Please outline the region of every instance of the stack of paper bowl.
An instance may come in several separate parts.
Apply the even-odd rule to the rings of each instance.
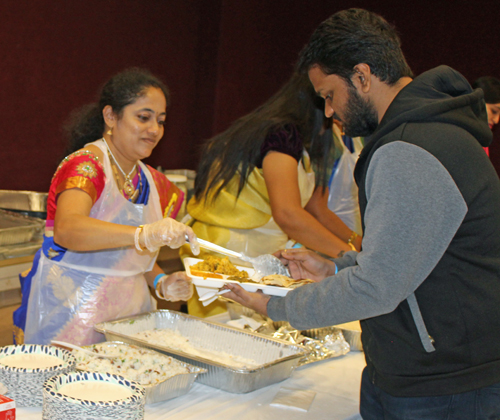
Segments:
[[[86,372],[71,372],[49,378],[43,386],[43,409],[42,416],[44,420],[79,420],[83,418],[127,420],[140,420],[144,419],[145,389],[138,383],[119,376],[106,373]]]
[[[4,384],[8,390],[6,396],[14,400],[17,407],[22,407],[29,406],[33,407],[42,406],[43,401],[42,390],[44,382],[49,378],[53,376],[75,370],[76,358],[67,350],[51,346],[23,344],[25,345],[12,345],[0,348],[0,382]]]

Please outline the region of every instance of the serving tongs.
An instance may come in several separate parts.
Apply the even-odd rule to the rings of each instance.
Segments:
[[[269,275],[278,274],[290,277],[289,269],[275,256],[271,254],[264,254],[254,258],[246,256],[245,254],[234,251],[202,239],[197,238],[200,247],[242,260],[243,261],[250,262],[253,266],[255,273],[254,277],[258,279]]]

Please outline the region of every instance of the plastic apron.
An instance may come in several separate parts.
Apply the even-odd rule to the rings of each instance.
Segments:
[[[42,253],[38,267],[33,280],[28,306],[25,339],[26,343],[48,344],[52,339],[74,343],[80,345],[86,345],[105,340],[104,336],[92,330],[95,323],[133,315],[152,310],[150,293],[143,274],[153,268],[158,252],[152,253],[146,251],[140,254],[133,246],[99,251],[83,252],[67,251],[59,262],[50,260]],[[118,190],[115,183],[107,152],[101,140],[93,143],[103,151],[106,180],[103,192],[90,211],[90,217],[113,223],[135,226],[154,222],[162,218],[159,197],[153,178],[145,165],[139,162],[150,186],[150,193],[148,204],[135,204],[127,200]]]
[[[361,220],[358,199],[358,188],[355,182],[353,173],[359,154],[363,147],[360,137],[352,138],[354,151],[353,149],[352,153],[342,140],[338,143],[342,144],[343,152],[341,156],[334,166],[330,180],[329,187],[328,208],[333,212],[352,230],[361,235],[362,233]],[[335,133],[341,140],[341,134],[337,127]]]

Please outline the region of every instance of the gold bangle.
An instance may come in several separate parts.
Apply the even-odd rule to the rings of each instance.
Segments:
[[[136,230],[134,236],[134,243],[136,248],[139,252],[143,252],[144,250],[140,247],[139,238],[140,232],[142,231],[143,227],[143,225],[140,225]]]
[[[356,247],[351,243],[348,243],[349,247],[350,246],[353,251],[357,251]]]
[[[347,242],[347,243],[351,245],[354,240],[359,236],[355,231],[352,231],[352,233],[350,237]]]
[[[155,293],[158,298],[165,300],[167,300],[161,293],[159,289],[160,283],[159,281],[155,289]]]
[[[155,293],[157,297],[163,300],[170,301],[171,301],[170,299],[166,297],[161,294],[161,290],[160,285],[161,287],[161,282],[158,282],[158,283],[155,289]]]

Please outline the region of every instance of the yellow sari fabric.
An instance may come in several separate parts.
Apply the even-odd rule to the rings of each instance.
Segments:
[[[225,247],[229,241],[232,234],[231,229],[253,230],[268,224],[272,218],[272,212],[269,197],[262,170],[258,168],[254,168],[239,196],[237,198],[237,192],[239,176],[235,176],[221,192],[215,200],[211,200],[213,193],[209,193],[207,199],[198,200],[194,197],[187,203],[187,210],[192,219],[191,226],[198,237]],[[188,310],[191,315],[202,317],[207,317],[226,311],[226,305],[219,300],[212,303],[206,307],[202,305],[195,290],[193,297],[188,302]],[[303,178],[307,178],[307,174],[313,174],[308,156],[305,152],[303,158],[299,164],[299,187],[304,184]],[[181,258],[188,257],[193,257],[188,246],[182,246],[180,253]],[[203,258],[207,253],[202,253],[195,258]],[[309,192],[306,201],[311,197]],[[234,249],[240,253],[241,249]]]

